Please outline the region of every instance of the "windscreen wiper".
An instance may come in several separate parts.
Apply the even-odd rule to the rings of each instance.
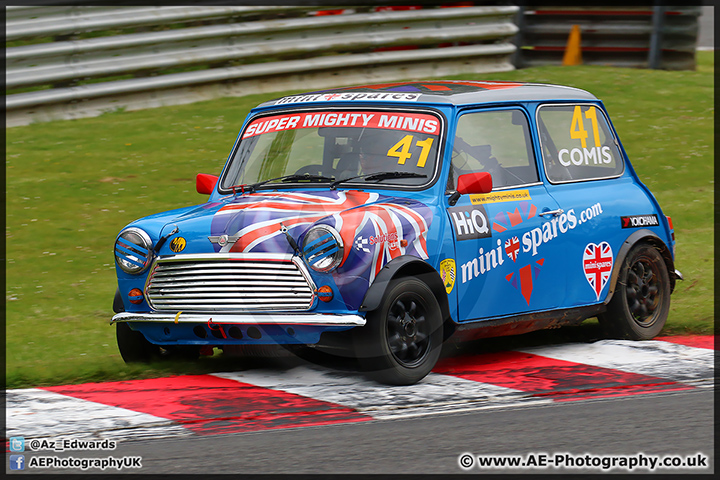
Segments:
[[[380,172],[355,176],[334,181],[330,186],[330,190],[335,190],[337,186],[342,183],[357,179],[363,179],[367,181],[379,181],[392,178],[426,178],[427,174],[421,174],[413,172],[405,172],[389,171],[387,172]]]
[[[268,183],[278,181],[285,182],[289,182],[303,180],[320,182],[321,181],[326,181],[330,182],[334,180],[334,178],[320,175],[312,175],[307,173],[305,174],[294,174],[273,178],[247,185],[236,185],[230,188],[234,191],[240,187],[243,191],[254,192],[261,186]]]

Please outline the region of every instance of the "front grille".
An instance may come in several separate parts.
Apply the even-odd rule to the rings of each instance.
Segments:
[[[310,309],[314,300],[313,287],[290,257],[274,260],[211,255],[200,258],[184,259],[180,256],[159,259],[150,272],[146,286],[146,298],[151,307],[158,311],[304,311]]]

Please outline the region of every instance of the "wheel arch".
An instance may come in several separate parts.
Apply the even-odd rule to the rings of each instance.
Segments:
[[[670,280],[670,292],[672,293],[675,287],[676,279],[673,273],[675,269],[672,253],[669,248],[661,238],[653,232],[647,229],[643,229],[634,232],[625,240],[621,247],[615,260],[611,277],[609,291],[604,303],[607,304],[611,301],[616,288],[619,275],[623,264],[628,254],[633,247],[639,243],[647,243],[653,246],[659,251],[665,262]]]
[[[119,288],[117,288],[115,294],[113,302],[113,309],[114,313],[120,313],[125,311],[125,309],[121,293],[120,292]]]
[[[430,264],[419,258],[411,256],[401,256],[390,261],[383,267],[366,293],[358,311],[372,311],[379,307],[390,282],[395,278],[406,277],[414,277],[425,283],[433,293],[437,301],[441,311],[444,328],[444,340],[452,333],[454,323],[450,319],[448,296],[441,278],[439,274]]]

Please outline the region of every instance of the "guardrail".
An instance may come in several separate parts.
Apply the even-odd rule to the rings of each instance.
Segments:
[[[117,109],[131,110],[199,101],[217,97],[286,90],[324,88],[336,85],[468,73],[500,72],[515,69],[509,59],[516,49],[511,40],[518,30],[513,20],[520,8],[502,5],[458,8],[416,8],[399,12],[379,7],[356,7],[330,12],[318,12],[318,7],[279,6],[259,7],[108,7],[86,6],[6,7],[6,42],[39,42],[6,47],[6,104],[7,126],[22,125],[37,121],[86,117]]]
[[[518,68],[548,65],[560,65],[571,28],[576,24],[580,26],[583,64],[677,70],[695,70],[695,53],[699,28],[698,21],[702,9],[698,6],[646,6],[642,7],[614,5],[610,7],[555,7],[544,5],[540,7],[523,7],[516,20],[521,32],[516,41],[519,49],[513,61]]]

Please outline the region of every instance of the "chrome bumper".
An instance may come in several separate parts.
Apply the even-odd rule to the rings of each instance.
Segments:
[[[112,317],[111,324],[118,322],[150,322],[173,323],[206,323],[211,320],[215,324],[273,325],[297,325],[320,326],[364,326],[366,322],[365,318],[359,315],[345,314],[341,315],[336,314],[261,314],[195,313],[185,313],[181,312],[177,314],[161,313],[143,313],[121,312]]]

